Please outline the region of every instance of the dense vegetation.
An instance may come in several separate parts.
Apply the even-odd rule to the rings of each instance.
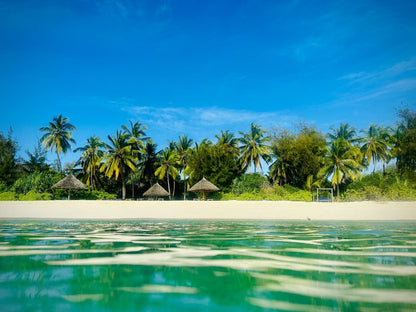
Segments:
[[[416,200],[416,112],[408,109],[398,111],[398,121],[394,128],[370,124],[368,129],[359,130],[342,122],[338,128],[331,128],[327,135],[306,124],[300,124],[295,132],[284,129],[274,129],[267,131],[256,124],[251,124],[248,132],[239,132],[238,137],[229,131],[221,131],[213,141],[206,139],[196,142],[184,135],[161,150],[146,134],[147,127],[136,121],[122,126],[104,142],[98,137],[92,136],[81,146],[73,150],[82,152],[78,162],[61,166],[60,154],[69,152],[75,143],[73,135],[77,128],[70,123],[68,118],[57,116],[45,127],[39,128],[43,135],[32,152],[26,152],[27,156],[24,160],[17,157],[18,145],[11,131],[5,136],[0,132],[0,200],[44,200],[66,198],[66,191],[52,189],[52,185],[71,172],[88,186],[90,190],[73,192],[72,199],[95,199],[138,198],[154,183],[159,182],[169,193],[171,198],[191,198],[197,195],[188,192],[189,187],[204,177],[219,187],[221,191],[210,196],[217,199],[258,200],[294,200],[311,201],[317,187],[333,187],[338,200]],[[56,153],[56,164],[47,164],[46,155],[48,150]],[[257,172],[263,165],[268,165],[268,176]]]

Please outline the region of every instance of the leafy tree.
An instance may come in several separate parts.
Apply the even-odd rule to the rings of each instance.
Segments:
[[[239,132],[242,136],[239,140],[241,144],[240,148],[241,154],[241,162],[244,170],[247,171],[250,167],[251,163],[253,163],[255,173],[257,168],[261,168],[261,159],[267,162],[269,160],[270,152],[270,148],[267,144],[270,139],[268,136],[265,136],[266,132],[265,130],[261,129],[260,125],[255,124],[251,123],[249,133]]]
[[[295,134],[286,130],[276,132],[272,137],[271,143],[272,157],[275,160],[270,167],[269,176],[271,180],[281,185],[289,184],[299,188],[307,187],[308,176],[312,175],[316,181],[320,169],[323,164],[326,148],[326,142],[323,134],[312,127],[304,125],[300,125],[299,133]]]
[[[105,153],[103,149],[106,147],[106,144],[100,141],[100,138],[96,136],[93,136],[87,139],[87,144],[74,150],[74,152],[82,151],[82,154],[78,162],[82,165],[84,173],[86,177],[86,184],[91,186],[93,190],[97,190],[97,184],[99,183],[98,174],[101,165],[101,161]]]
[[[56,116],[58,117],[54,117],[52,122],[49,122],[49,126],[40,128],[40,131],[45,133],[40,139],[47,150],[51,150],[55,149],[57,157],[58,168],[60,172],[62,172],[62,168],[59,156],[60,153],[66,153],[71,147],[71,143],[75,144],[75,140],[72,137],[72,131],[76,130],[75,126],[69,123],[69,119],[60,115]]]
[[[11,128],[6,138],[0,131],[0,182],[1,182],[9,186],[14,182],[17,177],[17,169],[16,171],[17,159],[16,155],[18,146],[16,141],[12,139],[12,132]]]
[[[38,172],[48,171],[49,170],[49,166],[46,162],[47,156],[46,157],[47,152],[42,146],[40,142],[38,140],[38,144],[35,148],[33,153],[26,151],[27,157],[28,155],[28,160],[24,161],[24,170],[29,173]]]
[[[108,136],[109,142],[110,140],[110,145],[107,145],[107,152],[104,158],[104,162],[100,169],[100,172],[105,172],[106,176],[110,178],[114,176],[117,181],[119,176],[122,184],[122,199],[126,199],[126,179],[130,171],[136,171],[136,158],[132,155],[131,150],[131,146],[128,142],[128,137],[120,131],[117,131],[115,136]]]
[[[398,125],[395,135],[395,140],[394,154],[396,157],[396,162],[398,170],[401,175],[416,181],[416,111],[412,111],[407,108],[405,109],[399,110],[398,114],[401,119]]]
[[[238,156],[222,146],[216,145],[199,145],[193,149],[189,157],[186,172],[190,178],[190,184],[194,184],[204,177],[220,188],[223,192],[229,189],[233,180],[238,177],[243,173]]]
[[[325,163],[320,173],[321,174],[326,177],[332,177],[331,182],[334,187],[336,187],[337,193],[337,198],[339,199],[339,185],[348,179],[348,178],[355,179],[357,174],[362,167],[360,161],[360,150],[356,147],[349,144],[346,140],[340,138],[335,141],[330,142],[330,146],[327,150],[327,156],[325,159]]]
[[[155,174],[159,179],[163,179],[166,176],[167,183],[169,195],[169,199],[171,199],[171,192],[169,178],[171,175],[174,180],[178,175],[179,173],[177,167],[179,164],[180,160],[179,155],[175,152],[168,149],[167,149],[163,151],[162,151],[160,159],[160,166],[156,169]],[[173,195],[174,197],[174,192]]]
[[[367,135],[361,139],[362,144],[361,151],[366,159],[368,164],[372,161],[374,166],[373,171],[375,173],[376,165],[376,161],[381,160],[384,164],[388,161],[389,157],[389,151],[390,145],[386,138],[387,138],[386,130],[384,128],[377,126],[371,123],[368,130],[361,130]]]

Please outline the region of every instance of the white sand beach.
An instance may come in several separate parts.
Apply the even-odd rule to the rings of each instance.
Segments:
[[[102,219],[110,220],[125,219],[180,219],[189,220],[193,219],[232,220],[370,220],[378,221],[401,220],[416,220],[416,202],[354,202],[330,203],[275,201],[113,201],[63,200],[61,201],[6,201],[0,202],[0,219],[7,219]]]

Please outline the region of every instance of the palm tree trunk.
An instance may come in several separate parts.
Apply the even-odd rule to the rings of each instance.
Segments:
[[[171,194],[170,187],[169,176],[169,172],[166,173],[167,179],[168,190],[169,196],[169,200],[171,200]]]
[[[134,187],[133,174],[131,174],[131,178],[132,190],[132,199],[134,199]]]
[[[125,180],[123,176],[121,176],[122,186],[122,199],[125,200],[126,196],[126,187]]]
[[[176,181],[173,177],[173,192],[172,196],[174,199],[176,186]]]
[[[58,168],[60,173],[62,173],[62,168],[60,160],[58,151],[56,151],[57,159]]]
[[[184,202],[186,199],[186,187],[185,174],[183,173],[184,188]]]
[[[339,184],[335,185],[337,186],[337,201],[339,201]]]

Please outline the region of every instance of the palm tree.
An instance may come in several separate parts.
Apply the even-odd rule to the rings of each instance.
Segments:
[[[273,181],[278,181],[279,185],[281,186],[288,183],[288,177],[291,172],[291,168],[290,164],[285,161],[281,156],[280,150],[278,144],[273,143],[271,147],[271,152],[272,158],[276,160],[270,165],[269,170],[269,178]]]
[[[57,162],[59,171],[62,172],[62,168],[59,156],[60,153],[66,153],[71,147],[71,143],[75,144],[75,140],[72,137],[72,131],[76,131],[76,127],[69,123],[69,118],[64,117],[63,118],[61,114],[56,117],[54,117],[52,122],[49,122],[49,127],[41,127],[39,130],[46,133],[40,139],[44,146],[46,150],[51,150],[51,152],[54,148],[57,156]]]
[[[170,187],[169,176],[171,176],[175,179],[178,176],[179,172],[176,166],[179,164],[179,157],[177,153],[168,149],[162,151],[160,161],[160,166],[156,169],[155,174],[159,179],[163,179],[166,176],[169,195],[169,199],[171,199],[171,192]]]
[[[84,172],[87,176],[86,184],[92,186],[93,190],[97,190],[97,173],[99,169],[102,157],[104,156],[104,151],[101,149],[106,147],[106,144],[100,141],[100,138],[96,136],[93,136],[87,139],[87,144],[74,150],[74,152],[82,151],[82,154],[79,161],[82,165]]]
[[[104,162],[100,169],[101,172],[105,171],[106,176],[110,178],[114,175],[114,176],[117,181],[119,176],[120,176],[122,184],[122,199],[126,199],[126,179],[128,175],[129,171],[136,171],[136,163],[137,159],[133,156],[131,151],[132,149],[130,144],[128,144],[128,137],[123,132],[117,131],[115,136],[107,136],[111,144],[112,145],[108,145],[107,153],[104,157]]]
[[[360,140],[363,144],[361,147],[361,151],[369,165],[372,160],[374,167],[372,172],[375,172],[376,166],[376,161],[381,160],[385,164],[389,159],[389,152],[390,144],[387,137],[388,130],[371,123],[368,130],[363,130],[361,131],[367,135]]]
[[[124,134],[129,138],[127,143],[131,145],[131,150],[132,156],[136,157],[138,162],[140,161],[145,146],[144,141],[148,139],[145,135],[145,131],[148,128],[137,121],[133,123],[130,119],[130,129],[127,125],[122,125],[122,129],[124,130]],[[130,180],[132,187],[132,198],[134,198],[134,187],[136,180],[139,176],[134,174],[134,172],[131,172]]]
[[[239,153],[239,149],[238,145],[240,140],[236,138],[233,133],[228,130],[224,131],[222,130],[220,135],[214,135],[217,139],[217,143],[215,144],[222,146],[228,151],[234,154],[234,155],[238,155]]]
[[[122,125],[122,129],[124,130],[124,134],[126,134],[128,138],[128,142],[127,143],[132,145],[132,152],[137,153],[139,153],[144,147],[144,143],[148,138],[146,137],[145,130],[147,130],[147,127],[143,125],[139,122],[137,121],[133,123],[130,119],[129,124],[130,122],[130,129],[127,125]]]
[[[188,138],[186,135],[182,135],[184,136],[179,137],[179,141],[175,144],[175,150],[179,156],[180,170],[184,184],[184,200],[186,200],[186,184],[185,173],[185,169],[187,165],[187,159],[189,152],[189,151],[193,144],[193,140]]]
[[[334,127],[329,128],[334,132],[327,135],[331,141],[335,141],[338,139],[343,139],[350,143],[351,144],[360,140],[356,135],[356,128],[351,126],[347,123],[340,123],[340,127],[338,129]]]
[[[346,178],[350,178],[355,179],[359,171],[362,167],[360,161],[360,150],[356,147],[349,144],[346,140],[340,138],[335,141],[330,142],[330,146],[327,150],[327,155],[324,166],[321,170],[318,175],[328,177],[332,176],[331,182],[333,186],[337,188],[337,197],[339,200],[339,186]]]
[[[153,184],[153,180],[155,179],[155,175],[156,167],[158,160],[158,155],[156,151],[157,147],[157,144],[153,143],[153,141],[149,139],[146,143],[145,145],[143,157],[140,161],[138,165],[140,169],[139,179],[140,178],[150,182],[150,184]]]
[[[250,131],[247,133],[239,132],[242,136],[239,140],[241,144],[240,148],[242,165],[244,170],[248,170],[252,162],[254,165],[254,172],[256,172],[256,169],[260,167],[261,169],[261,159],[268,162],[270,154],[270,147],[266,143],[271,139],[267,136],[264,136],[266,132],[265,130],[261,129],[260,125],[255,124],[251,123],[250,127]]]

